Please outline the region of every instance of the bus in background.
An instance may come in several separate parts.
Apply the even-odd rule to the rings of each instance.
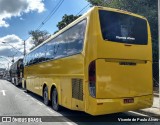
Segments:
[[[114,113],[151,107],[153,102],[152,81],[152,48],[150,27],[147,19],[139,15],[121,10],[111,8],[99,7],[93,7],[92,9],[57,33],[52,36],[42,44],[38,46],[25,56],[24,61],[24,75],[23,86],[27,91],[31,91],[43,97],[46,105],[51,101],[53,109],[57,111],[61,109],[61,106],[74,110],[83,111],[92,115],[98,115]]]
[[[11,82],[10,73],[9,69],[6,69],[3,73],[3,79],[8,81]]]
[[[11,65],[10,68],[10,76],[11,80],[10,80],[13,84],[17,86],[21,86],[22,84],[23,70],[23,59],[20,59],[18,60]]]

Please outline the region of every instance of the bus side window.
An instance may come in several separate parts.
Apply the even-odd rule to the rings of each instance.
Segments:
[[[64,36],[63,35],[65,34],[62,34],[58,36],[55,40],[56,41],[54,51],[55,57],[56,59],[59,58],[65,57],[67,55],[66,52],[67,48],[67,44],[65,40],[64,41]]]
[[[31,57],[30,59],[31,55],[30,57],[31,54],[29,54],[27,60],[27,65],[30,65]]]
[[[34,52],[31,52],[30,59],[30,64],[33,64],[34,62]]]
[[[54,38],[53,40],[47,43],[46,46],[47,47],[45,56],[46,60],[49,60],[54,58]]]
[[[46,45],[42,45],[39,49],[38,47],[39,53],[38,54],[39,62],[41,62],[45,61],[45,57],[46,53],[45,55],[46,49]]]
[[[39,62],[38,59],[38,55],[39,49],[38,49],[36,50],[35,50],[31,53],[33,53],[33,59],[32,63],[35,64]]]
[[[71,55],[76,54],[81,52],[83,48],[84,37],[86,25],[86,20],[84,20],[74,26],[70,29],[69,30],[66,35],[66,40],[68,43],[67,50],[68,48],[67,53],[69,55]]]

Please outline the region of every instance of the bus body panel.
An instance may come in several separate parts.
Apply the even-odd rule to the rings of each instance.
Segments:
[[[25,68],[25,74],[27,85],[27,89],[41,96],[43,96],[43,87],[45,83],[47,85],[49,94],[48,93],[49,99],[50,99],[52,85],[54,85],[56,87],[59,94],[59,103],[63,106],[67,108],[78,110],[84,110],[84,102],[77,100],[72,98],[72,90],[71,92],[72,86],[72,79],[76,78],[77,79],[84,79],[83,75],[84,73],[83,67],[84,59],[83,55],[81,54],[77,54],[79,55],[75,55],[61,59],[51,61],[42,63],[37,65],[36,64]],[[75,106],[78,105],[78,107]]]
[[[97,84],[96,93],[96,97],[99,98],[114,98],[127,97],[131,97],[147,95],[152,94],[152,48],[150,28],[148,22],[146,23],[147,31],[147,45],[130,44],[108,41],[103,39],[101,35],[97,35],[97,51],[96,70],[96,76],[97,74],[96,80]],[[96,34],[102,34],[101,27],[100,25],[100,21],[95,21],[99,23],[97,23],[96,31],[99,32]],[[140,17],[134,16],[136,20],[143,20],[147,21],[146,19],[136,19],[139,18]],[[97,19],[101,20],[100,19],[99,13],[97,13]],[[131,14],[129,13],[122,14],[124,15],[131,16]]]
[[[102,33],[100,27],[99,16],[98,12],[101,7],[97,7],[91,14],[90,18],[91,18],[88,31],[87,37],[87,41],[85,49],[85,80],[86,78],[85,85],[86,90],[85,97],[86,95],[85,107],[85,111],[90,114],[94,115],[98,115],[112,113],[121,112],[125,111],[151,107],[153,103],[152,94],[153,94],[152,79],[152,49],[151,36],[150,27],[147,20],[140,16],[126,12],[123,12],[118,10],[114,10],[114,12],[118,12],[137,17],[143,19],[147,21],[147,30],[148,38],[147,45],[127,44],[109,41],[102,38]],[[91,97],[89,90],[89,65],[94,61],[96,65],[96,98]],[[125,98],[132,98],[136,102],[129,104],[124,104],[123,102]],[[112,10],[104,8],[102,10],[106,10],[113,11]],[[122,62],[122,65],[119,64]]]
[[[96,71],[97,75],[96,80],[97,84],[96,89],[96,98],[100,98],[100,99],[104,98],[109,99],[119,98],[130,97],[136,97],[141,96],[148,95],[152,94],[152,69],[152,64],[150,61],[146,61],[128,60],[115,60],[100,59],[96,60]]]
[[[134,103],[124,104],[124,100],[125,98],[108,99],[96,99],[89,97],[88,98],[89,102],[88,100],[88,105],[86,109],[86,112],[92,115],[101,115],[115,113],[130,111],[133,111],[146,108],[151,107],[153,103],[153,95],[148,95],[146,96],[134,97]]]

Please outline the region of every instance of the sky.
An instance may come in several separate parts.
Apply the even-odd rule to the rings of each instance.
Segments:
[[[26,40],[26,47],[27,53],[29,52],[31,47],[33,46],[33,42],[31,37],[29,36],[28,32],[32,30],[36,30],[44,20],[52,11],[61,0],[0,0],[0,68],[7,68],[9,63],[9,65],[11,65],[11,61],[13,58],[16,60],[19,58],[23,57],[22,52],[23,54],[24,42],[22,41]],[[53,34],[57,29],[56,25],[57,25],[59,21],[61,21],[64,14],[68,14],[69,15],[71,14],[76,15],[88,4],[87,0],[64,0],[64,1],[60,7],[56,12],[43,26],[40,30],[45,30],[49,32],[51,34]],[[89,5],[88,7],[83,10],[80,14],[82,14],[86,12],[90,7]]]

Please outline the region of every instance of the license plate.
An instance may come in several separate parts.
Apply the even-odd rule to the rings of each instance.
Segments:
[[[127,98],[129,99],[124,99],[124,103],[126,104],[130,103],[134,103],[134,98]]]

